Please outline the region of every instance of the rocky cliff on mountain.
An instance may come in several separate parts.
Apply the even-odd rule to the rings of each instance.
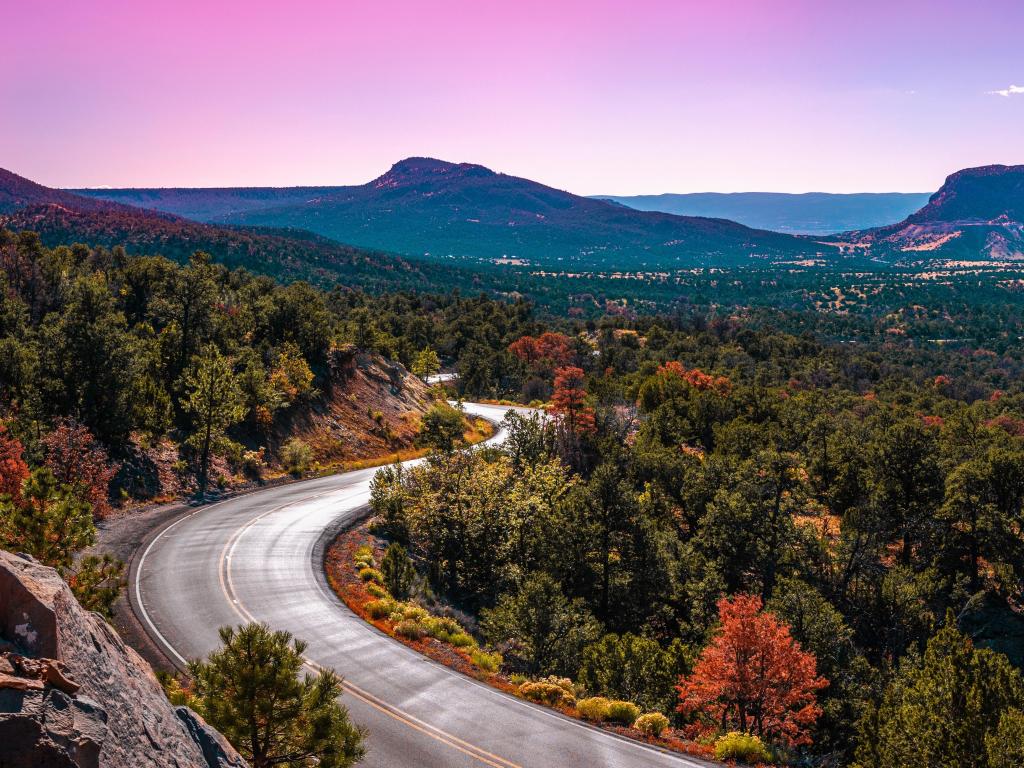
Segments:
[[[83,610],[54,569],[43,566],[29,558],[0,551],[0,768],[242,768],[246,764],[233,748],[195,713],[184,707],[174,707],[166,698],[150,667],[99,616]]]
[[[835,235],[821,242],[838,247],[840,253],[865,255],[896,263],[933,262],[937,260],[966,261],[985,259],[996,261],[1019,261],[1024,259],[1024,166],[992,165],[962,170],[950,175],[925,206],[901,222],[884,227]]]

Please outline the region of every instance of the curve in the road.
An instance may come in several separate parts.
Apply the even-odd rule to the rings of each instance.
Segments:
[[[276,629],[285,629],[308,642],[306,658],[311,668],[334,668],[344,679],[346,702],[355,721],[369,728],[367,766],[490,766],[494,768],[652,766],[702,768],[706,763],[662,750],[597,729],[489,687],[429,659],[387,636],[351,612],[327,586],[322,567],[322,550],[334,532],[358,519],[369,500],[369,483],[376,469],[366,469],[263,490],[197,509],[153,534],[133,562],[129,579],[130,601],[146,630],[181,667],[187,658],[202,658],[219,645],[218,627],[259,620]],[[499,422],[507,407],[466,404],[468,413]],[[501,431],[491,440],[501,443]]]

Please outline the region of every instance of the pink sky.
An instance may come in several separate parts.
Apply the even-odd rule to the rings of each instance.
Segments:
[[[1024,83],[1024,4],[1013,0],[861,0],[764,0],[525,2],[390,0],[277,2],[38,0],[6,4],[0,36],[0,166],[53,186],[181,186],[363,183],[407,155],[475,162],[584,194],[707,191],[929,191],[951,171],[970,165],[1024,162],[1024,93],[1003,96],[989,92]]]

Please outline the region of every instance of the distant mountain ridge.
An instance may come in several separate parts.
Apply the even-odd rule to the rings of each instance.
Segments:
[[[336,186],[303,186],[297,187],[182,188],[126,188],[120,189],[90,188],[67,190],[75,194],[92,199],[116,202],[148,210],[162,211],[205,223],[228,220],[237,215],[251,211],[291,204],[299,204],[344,188]]]
[[[662,269],[703,265],[733,265],[749,263],[753,259],[790,259],[815,255],[819,245],[785,234],[758,230],[722,219],[645,212],[573,194],[526,179],[495,172],[477,164],[448,162],[430,158],[407,158],[365,185],[268,191],[257,205],[251,202],[257,193],[240,189],[234,197],[223,191],[208,193],[224,210],[212,220],[224,223],[305,229],[339,241],[415,256],[460,257],[485,260],[524,259],[547,268],[582,269]],[[163,210],[181,210],[201,193],[146,190],[89,190],[90,196],[112,200],[144,199]],[[282,199],[281,205],[263,205],[263,200]],[[297,203],[295,197],[313,194]]]
[[[841,194],[811,192],[799,194],[764,192],[740,192],[736,193],[694,193],[623,196],[603,195],[594,198],[609,200],[638,210],[659,211],[678,215],[726,218],[751,227],[787,233],[820,235],[882,226],[902,220],[926,204],[929,197],[928,193],[863,193]]]
[[[301,278],[328,285],[338,284],[354,287],[414,287],[423,284],[425,278],[419,267],[399,257],[340,244],[309,232],[235,227],[200,223],[165,212],[145,209],[46,187],[0,168],[0,226],[15,230],[37,231],[45,245],[52,246],[79,242],[95,246],[123,246],[128,253],[160,255],[183,262],[197,250],[209,252],[214,259],[232,268],[238,267],[284,279]]]
[[[300,229],[363,247],[418,256],[429,255],[449,269],[449,255],[483,260],[523,259],[550,271],[656,271],[697,266],[808,263],[910,264],[943,260],[991,260],[1024,259],[1024,166],[993,165],[956,171],[926,202],[921,195],[777,195],[770,193],[689,196],[691,205],[720,206],[701,210],[720,212],[722,205],[761,205],[763,216],[789,216],[796,197],[806,225],[808,212],[823,211],[822,218],[842,223],[844,216],[902,216],[896,223],[845,228],[836,234],[793,235],[752,228],[726,219],[640,211],[618,202],[582,197],[470,163],[452,163],[429,158],[408,158],[364,185],[281,188],[86,190],[85,195],[97,206],[130,203],[229,225],[276,227],[281,237]],[[0,210],[27,196],[23,183],[0,191]],[[69,193],[40,187],[36,192],[55,205]],[[905,210],[916,198],[922,204],[913,210]]]

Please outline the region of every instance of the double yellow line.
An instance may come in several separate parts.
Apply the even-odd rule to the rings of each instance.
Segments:
[[[343,688],[348,693],[389,717],[492,768],[523,768],[517,764],[476,746],[387,703],[354,684],[343,679]],[[238,599],[235,593],[231,576],[230,561],[233,550],[239,539],[253,526],[265,517],[295,504],[304,503],[319,497],[336,493],[332,490],[275,507],[257,516],[233,533],[221,551],[218,570],[221,589],[232,609],[245,623],[258,621]],[[315,671],[323,671],[323,667],[304,655],[305,664]]]

